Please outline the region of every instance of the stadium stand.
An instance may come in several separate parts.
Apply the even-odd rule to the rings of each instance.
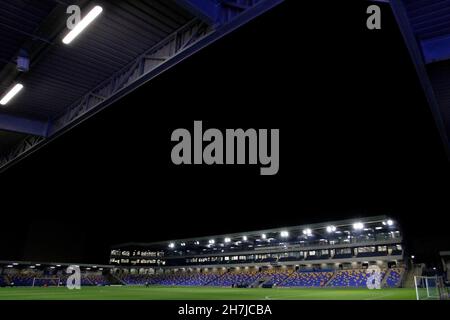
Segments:
[[[225,272],[221,272],[212,272],[208,273],[192,272],[175,272],[164,274],[149,274],[145,275],[133,274],[128,274],[121,277],[120,276],[120,280],[129,285],[142,285],[146,284],[151,285],[168,285],[191,286],[202,286],[207,285],[216,280]]]
[[[125,273],[117,274],[113,277],[119,280],[119,284],[130,285],[151,285],[174,286],[207,286],[230,287],[271,287],[275,286],[282,287],[365,287],[370,274],[364,269],[333,270],[329,269],[319,270],[296,270],[292,267],[280,267],[254,268],[235,268],[205,271],[197,271],[175,270],[163,273],[147,274],[135,274]],[[69,276],[61,272],[49,275],[39,271],[17,270],[11,269],[7,275],[0,276],[0,286],[54,286],[59,284],[63,286]],[[381,279],[383,287],[395,288],[401,286],[405,271],[402,267],[381,270]],[[99,272],[93,272],[81,271],[81,285],[86,286],[103,286],[112,284],[108,276]]]
[[[81,274],[81,284],[85,286],[102,286],[114,284],[125,285],[195,286],[240,287],[313,287],[366,287],[370,275],[366,269],[372,266],[380,267],[381,272],[377,279],[382,287],[391,288],[407,286],[412,275],[421,274],[419,270],[405,270],[403,241],[397,223],[385,216],[380,216],[357,220],[345,220],[311,225],[216,236],[167,241],[145,244],[128,243],[111,248],[110,265],[100,267],[91,265],[80,266]],[[55,264],[51,265],[6,261],[0,262],[0,286],[10,285],[19,286],[36,286],[54,285],[58,279],[61,285],[67,281],[66,269],[69,264]]]
[[[4,276],[0,275],[0,287],[3,287],[8,285],[9,284],[9,280],[7,283],[6,276]]]
[[[371,275],[364,269],[356,269],[354,270],[342,270],[338,271],[333,279],[329,282],[328,286],[335,287],[366,287],[368,278]],[[384,269],[381,273],[381,279],[383,279],[386,272]]]
[[[320,287],[324,286],[330,280],[333,275],[333,272],[316,272],[312,271],[306,272],[302,271],[298,271],[290,274],[283,282],[279,284],[279,286],[286,287]]]
[[[153,275],[143,274],[144,275],[136,274],[128,274],[124,275],[119,275],[118,277],[120,281],[124,284],[129,285],[140,285],[148,283],[149,284],[156,284],[158,279],[157,277]]]
[[[209,285],[214,286],[221,286],[247,287],[251,285],[257,281],[263,274],[255,270],[244,271],[238,270],[234,270],[226,273],[209,283]]]
[[[386,282],[385,280],[386,287],[391,287],[393,288],[400,287],[402,281],[403,275],[405,271],[403,268],[393,268],[389,270],[386,276]]]
[[[4,285],[23,286],[55,286],[67,283],[68,275],[61,272],[52,274],[47,274],[42,271],[34,271],[15,269],[10,269],[7,275],[0,276],[0,286]],[[81,285],[86,286],[94,286],[109,285],[110,283],[105,275],[99,273],[95,273],[83,271],[81,274]]]
[[[110,283],[109,281],[104,275],[100,274],[93,274],[87,273],[89,274],[82,274],[82,283],[84,283],[84,285],[91,285],[100,286],[109,285]]]
[[[270,268],[272,269],[267,269],[263,271],[262,270],[263,275],[271,278],[264,284],[268,287],[274,286],[278,286],[284,282],[295,270],[291,268],[282,269],[278,268]]]

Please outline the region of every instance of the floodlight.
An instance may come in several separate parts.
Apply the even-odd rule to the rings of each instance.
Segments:
[[[307,236],[311,236],[312,234],[312,230],[308,228],[303,230],[303,234]]]
[[[209,239],[209,244],[214,244],[215,242],[214,238],[213,240],[212,238],[210,241]]]
[[[383,229],[381,228],[383,227],[377,227],[374,229],[379,230]]]
[[[364,227],[363,223],[359,222],[353,224],[353,228],[356,230],[362,230]]]
[[[182,242],[184,243],[179,244],[184,247],[185,245],[186,247],[186,243]]]
[[[76,27],[72,30],[64,37],[63,42],[65,44],[69,44],[81,33],[102,13],[103,9],[101,6],[96,6],[75,26]]]
[[[388,226],[392,226],[394,224],[393,220],[387,220],[387,224]]]
[[[266,234],[262,234],[261,237],[261,239],[266,239],[267,238]]]
[[[289,232],[287,231],[281,231],[280,236],[285,238],[289,236]]]
[[[172,249],[175,247],[175,242],[174,244],[173,242],[169,244],[168,247]]]
[[[413,259],[416,257],[413,255],[410,257]]]
[[[201,243],[199,241],[195,241],[194,243],[195,245],[199,245]]]
[[[224,239],[224,242],[227,243],[231,242],[231,239],[228,237]]]
[[[247,241],[248,239],[248,237],[247,236],[243,236],[243,241]]]
[[[10,91],[9,91],[2,97],[0,101],[0,105],[5,105],[11,101],[24,87],[22,84],[18,83],[12,87]]]
[[[328,233],[335,232],[336,231],[336,227],[334,226],[327,226],[327,228],[326,229]]]

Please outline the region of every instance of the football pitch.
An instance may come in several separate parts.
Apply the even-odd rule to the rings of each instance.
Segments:
[[[45,288],[0,288],[0,300],[415,300],[415,289],[384,289],[378,290],[343,288],[339,289],[327,288],[279,288],[267,289],[257,288],[247,289],[204,287],[161,287],[157,286],[147,287],[119,286],[113,287],[83,287],[79,290],[70,290],[64,287],[58,288],[53,287]]]

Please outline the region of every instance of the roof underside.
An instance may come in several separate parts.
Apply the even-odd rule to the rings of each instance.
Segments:
[[[97,0],[14,0],[0,0],[0,99],[18,82],[24,86],[24,92],[18,95],[5,107],[0,107],[0,172],[13,164],[137,88],[201,49],[282,2],[283,0]],[[94,6],[101,5],[103,12],[84,33],[68,46],[61,42],[67,32],[67,8],[72,5],[79,5],[83,18]],[[18,72],[17,58],[24,53],[30,57],[30,71]]]
[[[270,235],[279,233],[283,231],[287,231],[293,234],[297,233],[301,235],[304,229],[311,229],[312,232],[323,233],[327,226],[332,225],[336,227],[351,228],[355,222],[359,222],[365,224],[374,224],[381,223],[389,219],[389,217],[385,215],[378,215],[380,216],[367,217],[356,219],[350,219],[311,224],[269,229],[261,230],[257,230],[228,234],[204,236],[193,238],[177,239],[148,243],[140,243],[132,242],[123,244],[115,245],[114,248],[121,248],[131,246],[141,246],[145,247],[150,246],[161,246],[161,248],[166,248],[168,242],[186,242],[186,243],[198,241],[203,241],[213,239],[222,239],[228,237],[232,240],[236,238],[240,238],[244,236],[248,237],[249,240],[259,238],[261,234],[265,234],[269,237]]]
[[[19,50],[29,37],[27,34],[34,34],[42,22],[56,6],[56,1],[38,1],[26,0],[16,1],[0,0],[0,28],[2,44],[0,48],[0,71],[9,63],[12,62]]]
[[[446,0],[405,0],[405,6],[410,17],[410,20],[418,39],[423,40],[450,35],[450,1]]]
[[[450,70],[449,66],[450,56],[450,0],[402,0],[400,1],[390,1],[395,15],[416,68],[420,80],[436,122],[437,127],[450,160]]]
[[[91,29],[76,41],[76,45],[65,46],[61,41],[64,31],[53,35],[51,31],[41,37],[48,39],[51,44],[36,40],[30,46],[33,52],[37,47],[40,52],[34,52],[31,72],[19,76],[18,80],[26,83],[27,94],[18,96],[13,107],[3,110],[17,115],[45,120],[54,118],[63,112],[66,108],[95,87],[110,77],[149,48],[153,46],[194,17],[170,0],[121,0],[119,1],[95,1],[100,4],[108,14],[102,15]],[[49,0],[39,1],[16,1],[0,0],[0,27],[1,37],[9,39],[0,50],[2,61],[13,61],[19,50],[27,40],[27,36],[13,29],[20,30],[35,34],[40,32],[43,24],[49,23],[51,26],[44,27],[50,30],[64,30],[66,6]],[[44,21],[50,15],[60,17],[57,21]],[[72,1],[71,3],[81,5],[86,1]],[[5,87],[10,83],[1,83]],[[8,27],[1,27],[5,23]],[[89,4],[85,8],[89,10]]]

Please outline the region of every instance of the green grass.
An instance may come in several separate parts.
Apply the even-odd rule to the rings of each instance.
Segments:
[[[0,288],[0,300],[415,300],[415,295],[414,289],[384,289],[380,290],[358,289],[307,288],[247,289],[217,288],[209,287],[130,287],[84,287],[80,290],[69,290],[65,288]]]

